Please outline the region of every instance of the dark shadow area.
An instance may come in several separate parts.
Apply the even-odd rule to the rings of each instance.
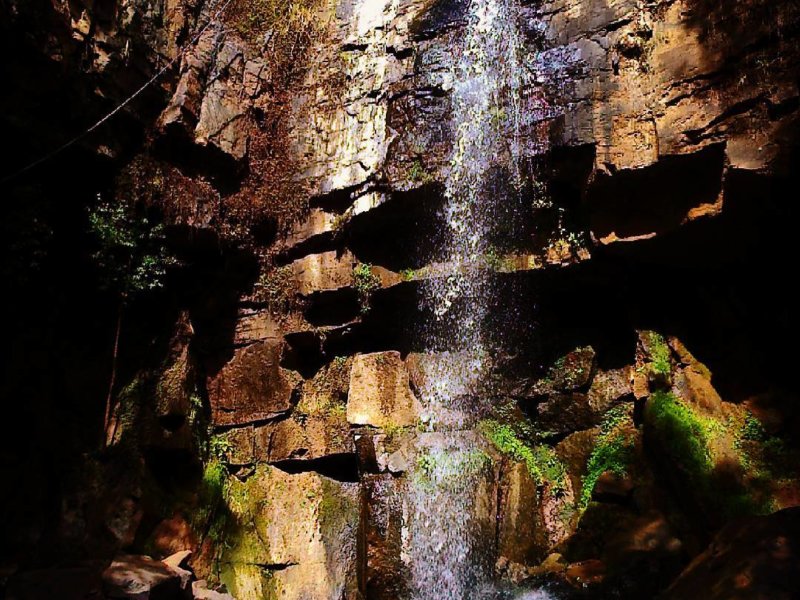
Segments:
[[[587,191],[586,204],[592,233],[600,240],[612,235],[624,239],[663,233],[678,228],[693,208],[706,204],[713,205],[718,199],[721,189],[725,156],[724,145],[715,145],[692,154],[663,158],[649,167],[608,175],[598,175]]]
[[[272,463],[273,466],[285,472],[292,474],[308,472],[314,472],[334,480],[342,482],[359,482],[358,459],[355,454],[333,454],[314,459],[288,459]]]
[[[432,184],[405,192],[396,192],[383,204],[369,211],[353,217],[348,224],[345,239],[348,246],[361,262],[379,265],[395,271],[411,268],[420,268],[442,254],[442,232],[446,225],[441,213],[444,202],[443,191],[440,185]]]

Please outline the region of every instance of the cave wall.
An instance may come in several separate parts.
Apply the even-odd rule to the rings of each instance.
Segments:
[[[3,110],[7,210],[6,261],[15,310],[4,362],[3,478],[14,483],[3,507],[8,573],[123,551],[163,556],[192,548],[194,570],[239,598],[395,598],[408,574],[401,529],[410,507],[403,490],[422,450],[447,434],[418,432],[421,393],[447,356],[423,351],[417,329],[433,318],[416,300],[425,280],[449,275],[438,232],[453,135],[449,119],[453,67],[469,4],[461,0],[321,0],[307,3],[311,16],[296,37],[244,28],[240,18],[260,5],[240,1],[216,20],[217,3],[165,0],[2,3],[5,60]],[[799,495],[793,463],[798,437],[792,374],[796,325],[791,313],[798,136],[798,8],[794,2],[747,1],[724,7],[698,0],[525,2],[518,9],[526,44],[522,136],[528,185],[498,236],[494,329],[509,333],[495,362],[498,385],[474,403],[483,423],[535,423],[543,435],[534,442],[562,466],[560,481],[540,479],[486,434],[491,463],[475,493],[500,577],[516,583],[543,579],[636,597],[661,591],[730,517],[793,507]],[[162,292],[135,303],[125,323],[112,432],[100,431],[115,314],[111,299],[99,288],[84,213],[100,196],[144,205],[162,220],[179,261]],[[173,60],[177,62],[110,121],[43,165],[17,175],[18,169],[90,126]],[[668,438],[687,434],[681,423],[703,441],[706,461],[696,467]],[[600,460],[610,442],[622,444],[627,469]],[[507,167],[499,157],[497,186]]]

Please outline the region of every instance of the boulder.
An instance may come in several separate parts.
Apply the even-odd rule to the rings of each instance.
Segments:
[[[161,561],[157,561],[145,556],[122,555],[115,558],[109,567],[102,573],[103,590],[106,596],[113,599],[136,600],[167,600],[190,599],[192,595],[188,581],[182,580],[181,574],[171,567]]]
[[[273,419],[286,413],[292,408],[294,393],[301,380],[300,375],[293,371],[280,367],[280,362],[283,350],[283,341],[268,340],[244,347],[236,350],[232,359],[217,372],[209,376],[207,382],[208,393],[214,425],[219,426],[241,425]]]
[[[501,474],[501,508],[498,530],[498,554],[513,563],[532,566],[540,561],[571,532],[569,518],[574,502],[571,486],[568,481],[566,491],[555,493],[551,486],[539,487],[524,463],[513,463]]]
[[[591,380],[594,373],[595,361],[595,350],[590,346],[577,348],[561,357],[551,366],[548,376],[553,389],[564,392],[574,391],[585,387]]]
[[[350,252],[340,253],[336,251],[330,251],[306,256],[291,263],[292,273],[300,294],[306,296],[316,292],[328,292],[350,287],[355,284],[354,269],[357,263],[356,259]]]
[[[260,600],[265,597],[280,597],[289,600],[303,600],[307,598],[356,598],[357,534],[360,514],[359,485],[354,483],[341,483],[311,472],[292,474],[261,464],[244,482],[231,477],[227,489],[229,517],[226,521],[225,545],[220,562],[221,568],[220,579],[236,600]]]
[[[381,428],[389,427],[393,428],[415,425],[421,412],[421,407],[410,387],[409,374],[399,352],[391,351],[356,356],[352,366],[347,404],[347,421],[354,425],[369,425]]]

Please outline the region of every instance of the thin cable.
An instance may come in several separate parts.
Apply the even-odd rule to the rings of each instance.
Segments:
[[[61,146],[14,173],[3,178],[0,183],[5,183],[18,177],[51,159],[78,142],[109,120],[142,93],[165,73],[179,62],[190,48],[194,46],[209,27],[219,19],[223,12],[233,0],[226,0],[223,5],[173,59],[163,67],[129,97],[93,125]]]

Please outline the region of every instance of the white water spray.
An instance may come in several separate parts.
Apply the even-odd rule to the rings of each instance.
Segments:
[[[492,298],[492,273],[487,267],[492,226],[502,213],[503,198],[487,191],[492,169],[503,168],[516,186],[520,181],[520,100],[523,83],[522,38],[516,21],[518,13],[517,0],[470,0],[462,54],[454,68],[454,82],[451,96],[454,139],[451,167],[446,181],[444,209],[446,261],[450,266],[450,276],[429,280],[424,290],[422,304],[435,316],[424,340],[428,349],[450,350],[433,357],[421,393],[430,432],[419,435],[417,460],[411,474],[405,538],[411,577],[411,595],[414,600],[461,600],[493,596],[491,582],[493,556],[483,545],[493,537],[495,506],[489,487],[491,468],[481,435],[469,430],[475,423],[474,404],[491,365],[492,350],[486,329]]]

